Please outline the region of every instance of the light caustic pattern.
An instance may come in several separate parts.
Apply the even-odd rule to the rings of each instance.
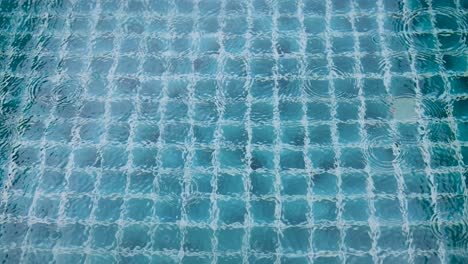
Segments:
[[[0,0],[0,224],[0,259],[4,263],[412,263],[468,263],[468,171],[468,85],[467,30],[468,0],[55,0],[46,1]]]

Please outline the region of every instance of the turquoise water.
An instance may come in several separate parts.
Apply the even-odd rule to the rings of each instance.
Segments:
[[[468,263],[468,58],[467,54],[468,0],[55,0],[0,0],[0,260],[4,263],[254,263],[258,264],[347,263]]]

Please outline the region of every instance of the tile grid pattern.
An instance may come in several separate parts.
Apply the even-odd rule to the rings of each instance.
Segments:
[[[419,102],[416,102],[416,109],[420,122],[420,126],[417,131],[423,135],[424,135],[420,141],[423,149],[423,154],[426,165],[425,170],[426,175],[428,175],[428,179],[431,185],[431,203],[434,209],[434,213],[437,214],[437,192],[435,184],[434,177],[430,163],[430,151],[428,145],[427,137],[423,131],[427,130],[427,125],[424,119],[424,114]],[[443,245],[439,241],[437,250],[439,259],[440,259],[441,263],[445,263],[445,259],[446,253]],[[414,58],[410,55],[411,66],[411,70],[417,82],[417,72],[414,63]],[[416,81],[416,95],[420,101],[420,87]],[[404,3],[404,8],[403,10],[405,14],[410,12],[408,9],[408,3]],[[411,40],[409,50],[411,54],[415,54]],[[414,258],[411,253],[410,256],[412,261],[414,261]],[[410,253],[412,252],[411,243],[410,246]]]
[[[6,171],[6,175],[7,175],[3,181],[2,200],[5,203],[7,203],[9,198],[8,194],[8,190],[12,184],[13,178],[13,172],[15,168],[15,164],[13,162],[14,156],[14,152],[12,151],[13,147],[10,149],[10,153],[8,161],[4,164],[2,164],[5,168],[2,170]],[[16,31],[20,26],[20,16],[13,16],[16,23],[11,27]],[[12,52],[9,54],[7,54],[7,64],[11,64],[14,58],[14,53]],[[23,115],[22,110],[19,115],[17,120],[13,121],[13,123],[20,123],[23,119]],[[13,131],[12,138],[19,137],[20,131],[17,129]],[[12,40],[8,43],[7,47],[14,45],[15,38],[9,38]],[[5,73],[5,75],[13,75],[13,72],[11,70]],[[22,94],[21,98],[25,98],[26,94]],[[24,99],[20,101],[26,103]],[[23,110],[23,107],[19,108]],[[5,213],[3,210],[3,214]]]
[[[28,228],[21,243],[22,253],[20,261],[24,261],[27,250],[24,250],[29,247],[28,242],[31,238],[32,226],[36,217],[39,213],[38,214],[37,204],[38,200],[42,198],[43,189],[41,191],[40,185],[42,181],[42,177],[46,170],[46,166],[45,162],[47,153],[50,147],[46,139],[45,132],[38,143],[40,144],[40,164],[38,170],[37,186],[33,195],[29,209],[27,214],[28,218],[26,223]],[[55,98],[51,101],[51,106],[44,115],[45,119],[44,124],[46,131],[53,119],[56,111],[56,103]],[[37,46],[33,57],[36,58],[41,56],[40,52],[42,48],[44,43],[39,42]],[[60,50],[58,56],[62,57],[66,56],[64,50]],[[62,38],[64,40],[69,36],[69,32],[64,32]],[[41,30],[45,30],[45,26],[47,25],[47,19],[41,26]],[[24,115],[20,115],[19,120],[27,119]],[[53,83],[56,81],[53,79],[49,82]],[[28,101],[25,97],[23,103]],[[27,107],[23,106],[20,108],[23,109]],[[21,141],[19,139],[19,145],[21,145]],[[61,73],[57,72],[57,76]],[[34,79],[31,75],[30,79]],[[52,200],[50,201],[54,202],[57,200]],[[60,79],[60,76],[55,77]],[[29,96],[26,93],[25,96]],[[59,202],[61,201],[59,198]]]
[[[437,33],[435,13],[433,7],[434,0],[427,0],[428,12],[430,16],[430,22],[433,36],[435,40],[436,50],[436,58],[443,61],[440,48],[442,45],[439,40],[438,34]],[[460,166],[462,162],[462,157],[457,139],[456,138],[451,146],[454,150],[461,176],[466,171]],[[445,67],[443,65],[439,65],[439,71],[445,87],[449,92],[451,89],[451,84],[448,79]],[[447,262],[447,256],[446,249],[443,241],[439,241],[439,257],[442,263]],[[448,112],[449,126],[451,132],[457,135],[457,130],[456,126],[453,121],[453,114],[451,109],[449,108]],[[462,217],[466,218],[468,211],[466,210],[467,196],[463,197],[463,206],[460,207],[463,208]],[[434,209],[436,216],[441,214],[438,210],[437,198],[438,200],[437,194],[432,194],[435,200]],[[449,98],[447,103],[451,108],[452,104]],[[462,179],[461,183],[462,185],[467,182]],[[466,194],[466,186],[462,186],[464,187],[464,194]]]
[[[8,190],[13,183],[14,172],[17,167],[15,163],[13,162],[15,153],[14,149],[18,147],[18,144],[16,145],[10,143],[11,147],[8,152],[10,154],[7,162],[1,164],[3,168],[5,165],[6,176],[3,181],[2,202],[7,204],[9,199]],[[24,109],[28,107],[27,102],[28,95],[24,89],[20,94],[19,97],[20,104],[18,108],[20,109],[16,116],[11,123],[14,124],[12,131],[12,142],[20,141],[22,124],[28,119],[25,116]],[[11,17],[16,22],[12,28],[15,32],[23,26],[25,22],[20,14],[16,14]],[[14,78],[9,79],[9,77],[14,77],[16,73],[11,69],[4,69],[4,80],[3,85],[8,85],[9,81]],[[7,64],[14,64],[16,52],[10,51],[5,53],[7,57]],[[24,76],[30,79],[29,85],[34,85],[38,77],[32,74]],[[7,47],[13,46],[18,39],[11,37]],[[45,30],[42,26],[37,32],[44,32]],[[33,55],[37,56],[39,55],[36,51]],[[37,42],[39,48],[40,46],[41,42]],[[19,38],[25,35],[27,34],[21,34]]]
[[[280,59],[290,57],[279,54],[276,48],[273,51],[274,64],[272,80],[274,81],[274,96],[275,100],[273,125],[275,134],[275,143],[272,149],[266,147],[265,150],[273,150],[274,154],[274,167],[273,172],[275,176],[274,186],[275,190],[272,197],[276,199],[275,208],[275,220],[273,225],[265,225],[265,227],[271,227],[275,228],[276,238],[280,246],[275,248],[276,254],[275,261],[278,263],[283,263],[282,257],[299,257],[304,256],[313,260],[319,258],[323,258],[339,256],[341,261],[354,257],[360,257],[365,258],[366,251],[349,251],[346,239],[350,237],[347,233],[349,227],[345,219],[346,203],[348,198],[354,199],[351,197],[346,197],[343,193],[343,176],[348,172],[347,168],[342,168],[339,163],[342,159],[340,148],[345,148],[348,146],[342,144],[340,138],[341,134],[338,130],[338,108],[341,100],[333,99],[336,95],[337,88],[333,87],[334,81],[339,78],[333,70],[329,75],[320,77],[330,81],[331,87],[332,101],[330,101],[332,108],[332,119],[327,124],[331,125],[332,131],[334,151],[338,161],[337,168],[327,171],[335,172],[338,180],[337,185],[338,193],[337,208],[338,210],[337,223],[328,224],[323,225],[324,228],[336,226],[340,227],[340,243],[339,250],[315,251],[313,235],[309,235],[307,240],[310,248],[313,249],[312,253],[302,252],[305,254],[284,253],[287,252],[288,241],[284,240],[286,233],[286,229],[297,226],[285,222],[288,212],[285,206],[293,201],[306,201],[311,212],[315,206],[315,202],[321,199],[320,193],[314,199],[314,175],[307,191],[307,195],[301,196],[293,196],[283,195],[282,184],[284,180],[282,168],[282,154],[284,150],[299,151],[303,153],[306,157],[304,161],[304,173],[308,174],[317,171],[313,166],[313,160],[307,161],[310,146],[315,146],[310,144],[308,126],[323,123],[308,122],[306,115],[309,108],[303,95],[299,101],[303,113],[299,120],[304,127],[304,146],[299,148],[284,144],[282,136],[284,137],[281,104],[285,101],[281,94],[280,80],[284,80],[284,76],[279,73],[281,70]],[[108,172],[102,164],[96,171],[92,168],[84,168],[85,172],[96,172],[98,178],[91,194],[85,194],[86,197],[93,196],[93,203],[90,215],[90,220],[81,221],[89,231],[89,235],[96,234],[93,230],[100,220],[96,220],[96,213],[103,209],[98,207],[102,198],[122,199],[122,207],[117,221],[118,227],[116,236],[117,248],[111,250],[114,259],[118,259],[126,257],[134,257],[141,254],[144,258],[148,258],[153,254],[158,255],[167,253],[164,251],[154,250],[147,247],[143,249],[128,249],[124,241],[128,239],[124,234],[131,234],[131,227],[136,225],[141,226],[146,230],[156,230],[152,227],[160,224],[158,219],[156,222],[135,220],[124,220],[131,211],[130,200],[134,198],[140,198],[145,197],[150,199],[154,205],[159,202],[160,195],[154,194],[147,196],[136,195],[131,193],[132,176],[136,167],[135,146],[141,146],[138,144],[130,144],[137,137],[137,129],[143,108],[139,101],[141,88],[136,88],[132,95],[135,99],[135,108],[131,112],[129,122],[131,125],[126,150],[127,160],[122,170],[118,169],[114,171],[109,170],[118,173],[122,171],[126,178],[125,183],[124,195],[116,194],[109,196],[102,195],[98,192],[100,187],[108,183],[101,179]],[[230,172],[230,169],[221,168],[223,146],[222,142],[226,136],[223,129],[224,125],[239,124],[235,122],[226,122],[220,118],[216,122],[216,128],[215,139],[221,144],[215,144],[216,149],[213,164],[214,173],[212,182],[210,218],[212,222],[207,226],[200,224],[205,228],[207,227],[212,229],[211,243],[211,250],[205,251],[203,250],[200,254],[191,252],[187,252],[186,242],[189,243],[191,238],[187,237],[192,227],[199,227],[198,224],[192,225],[181,221],[181,232],[183,236],[177,255],[171,250],[169,256],[179,258],[179,262],[187,261],[183,257],[195,257],[200,256],[201,259],[211,259],[211,261],[216,262],[222,257],[218,250],[221,245],[218,236],[222,231],[224,227],[219,226],[222,210],[218,204],[222,201],[232,199],[226,195],[218,195],[218,187],[221,183],[221,178],[224,172]],[[56,223],[57,229],[75,221],[65,216],[65,210],[70,210],[66,205],[69,199],[77,197],[81,195],[72,194],[68,195],[68,190],[72,187],[70,181],[72,176],[73,162],[74,156],[70,156],[68,163],[64,186],[65,191],[61,190],[57,193],[48,194],[43,192],[42,187],[45,179],[39,180],[39,185],[33,197],[33,203],[30,207],[28,213],[23,217],[7,213],[8,204],[4,205],[4,213],[1,220],[7,223],[31,219],[34,225],[39,224],[51,225],[53,227]],[[174,102],[169,98],[171,91],[170,86],[174,80],[168,74],[161,78],[163,85],[162,98],[158,100],[160,104],[159,108],[160,120],[165,120],[158,122],[160,135],[157,143],[158,155],[157,159],[158,167],[158,175],[154,177],[153,186],[159,186],[162,174],[169,173],[179,173],[178,169],[164,169],[165,161],[163,161],[164,155],[162,150],[167,147],[183,148],[184,152],[187,151],[194,153],[188,153],[186,157],[191,157],[195,159],[196,155],[194,149],[196,145],[194,142],[195,133],[192,129],[199,124],[192,121],[192,117],[188,116],[190,129],[189,133],[191,142],[187,145],[186,141],[183,146],[166,142],[164,136],[168,133],[165,129],[167,124],[177,124],[169,122],[165,123],[167,120],[165,113],[173,114],[166,108]],[[90,100],[97,99],[105,104],[105,108],[103,120],[106,133],[111,130],[113,124],[113,117],[111,116],[113,109],[114,97],[117,93],[119,83],[117,81],[120,76],[117,72],[119,64],[116,59],[121,59],[120,49],[122,48],[125,36],[122,32],[115,35],[117,38],[112,57],[114,61],[107,78],[112,87],[103,98],[97,98],[89,97]],[[227,27],[225,16],[227,5],[226,1],[222,6],[218,17],[223,20],[218,33],[218,41],[220,44],[220,55],[217,56],[218,62],[218,71],[216,75],[216,81],[219,86],[224,85],[226,79],[222,78],[229,56],[225,52],[226,47],[222,43],[230,38],[228,37],[223,37],[223,32]],[[397,178],[399,185],[399,192],[397,196],[378,196],[377,199],[389,197],[398,198],[400,202],[401,215],[405,218],[403,228],[407,236],[410,237],[411,227],[408,221],[408,202],[405,197],[404,190],[405,184],[401,170],[397,164],[395,169],[397,172]],[[58,215],[57,219],[47,217],[41,219],[34,216],[39,198],[58,200],[59,204]],[[335,2],[327,1],[328,19],[326,34],[328,41],[327,47],[328,67],[335,69],[333,60],[335,57],[332,44],[330,40],[335,33],[332,33],[331,24],[332,14],[335,10],[332,6]],[[246,171],[243,171],[244,176],[243,183],[246,188],[253,188],[249,178],[253,170],[248,168],[253,164],[254,156],[253,152],[260,147],[254,143],[249,143],[244,152],[251,152],[245,156],[248,162]],[[272,17],[273,21],[272,42],[274,47],[279,46],[280,35],[279,22],[281,18],[279,11],[281,2],[275,2],[275,11]],[[188,112],[194,115],[196,111],[194,105],[198,102],[193,98],[196,91],[195,85],[199,78],[203,79],[204,75],[197,75],[189,74],[190,78],[196,78],[188,85],[189,89],[194,89],[189,94],[187,101]],[[54,169],[47,165],[46,154],[49,146],[46,140],[47,135],[44,133],[40,141],[42,144],[39,169],[41,172],[38,176],[45,176],[45,170]],[[81,253],[79,248],[56,245],[52,250],[54,259],[60,261],[63,255]],[[385,76],[387,76],[386,88],[388,96],[391,96],[391,79],[395,76],[391,72],[392,65],[390,55],[384,52],[384,58],[387,62]],[[360,134],[365,137],[365,128],[367,123],[364,122],[364,116],[366,112],[366,101],[360,94],[359,98],[360,111],[359,119]],[[144,53],[144,45],[140,43],[138,61],[137,59],[138,68],[137,73],[133,77],[142,80],[146,80],[142,57]],[[230,102],[222,91],[218,88],[218,115],[221,117],[227,113],[226,106]],[[106,158],[105,150],[111,142],[107,141],[107,134],[102,134],[97,145],[101,163],[105,162]],[[32,229],[28,227],[28,232],[25,237],[22,249],[28,249],[28,251],[23,251],[23,261],[26,253],[40,251],[49,251],[45,248],[35,248],[30,244],[31,240],[26,238],[31,236]],[[379,257],[377,252],[373,251],[379,248],[378,243],[380,230],[371,230],[372,238],[372,248],[370,252],[375,263]],[[306,224],[302,224],[296,225],[307,228],[311,228],[310,232],[314,232],[315,228],[321,228],[322,225],[314,222],[314,214],[306,215]],[[184,195],[188,195],[190,188],[185,185],[194,179],[190,176],[191,172],[188,168],[190,161],[183,170],[184,177],[183,181]],[[78,132],[73,132],[71,143],[54,143],[49,147],[62,146],[74,148],[79,144],[76,144]],[[253,134],[252,129],[260,127],[256,124],[252,126],[250,119],[246,113],[247,119],[246,126],[248,142],[253,141]],[[259,252],[245,252],[242,258],[244,262],[249,261],[250,256],[261,258],[268,258],[267,254]],[[53,108],[48,110],[49,119],[43,124],[46,128],[50,127],[58,114],[56,109]],[[361,52],[357,39],[359,35],[353,27],[354,49],[354,53],[358,58],[362,58]],[[457,155],[458,167],[455,169],[463,179],[464,166],[462,160],[462,155],[459,149],[457,149]],[[258,101],[250,94],[246,98],[247,108],[250,112],[249,115],[254,116],[252,112],[253,105],[263,101]],[[242,246],[245,250],[253,250],[252,246],[246,246],[245,244],[255,239],[253,232],[249,235],[245,234],[244,242]],[[9,198],[4,200],[7,204],[12,196],[18,196],[19,193],[13,192],[12,187],[6,187],[4,196]],[[121,3],[119,9],[116,13],[117,16],[123,16],[118,21],[125,21],[126,17],[124,10],[129,7]],[[240,227],[255,221],[255,216],[254,212],[248,212],[249,206],[246,205],[247,215],[253,219],[246,219]],[[85,248],[93,254],[104,254],[104,251],[92,249],[94,245],[88,244]],[[357,72],[352,74],[356,79],[359,88],[362,86],[361,73]],[[168,16],[169,18],[176,14],[176,10],[177,2],[171,2],[171,11]],[[414,253],[410,247],[410,258],[416,257],[411,254],[426,254],[432,252],[431,249],[427,252],[419,250]],[[434,205],[437,205],[438,194],[436,189],[432,187],[431,198],[435,197]],[[91,61],[91,57],[84,56],[90,66],[86,68],[87,72],[84,75],[90,76]],[[439,255],[444,262],[444,256],[449,253],[439,247]],[[384,2],[380,0],[378,8],[383,12],[378,12],[382,15],[385,11]],[[383,15],[379,27],[380,35],[384,35]],[[196,70],[196,66],[195,58],[191,57],[192,72]],[[370,183],[372,177],[370,174],[368,186],[366,188],[367,192],[373,189],[372,183]],[[263,227],[263,224],[253,224],[247,228],[253,229]],[[372,193],[367,193],[361,198],[370,199],[375,197]],[[301,51],[304,51],[304,33],[301,34]],[[363,172],[367,174],[372,173],[372,168],[366,166]],[[250,80],[255,80],[257,77],[247,76],[246,83],[250,85]],[[59,52],[63,57],[67,57],[68,52],[63,49]],[[76,123],[80,123],[86,118],[74,117]],[[71,16],[67,18],[68,24],[64,27],[71,28]],[[35,143],[26,139],[24,146],[28,146]],[[389,251],[394,255],[402,254],[404,251]],[[431,157],[426,156],[425,163],[428,164],[431,162]],[[156,243],[157,237],[152,237],[151,242],[152,246]],[[301,65],[299,72],[304,72],[307,66]],[[448,119],[455,125],[455,118],[451,115]],[[288,125],[296,124],[292,121],[285,121],[283,124]],[[188,204],[182,204],[182,212],[187,209]],[[365,221],[357,225],[369,225],[373,228],[371,224]],[[392,129],[394,134],[399,133],[395,125]],[[370,209],[373,214],[379,213],[377,209]],[[95,243],[91,237],[85,243]],[[101,6],[106,6],[104,2],[98,3],[96,7]],[[387,224],[385,223],[377,223],[376,228]],[[171,33],[171,40],[175,39],[175,33]],[[254,8],[252,2],[249,2],[250,9]],[[251,198],[247,197],[246,203],[250,203]],[[108,226],[113,221],[104,221]],[[92,262],[93,257],[89,257],[87,262]],[[249,28],[253,27],[253,22],[249,22]],[[410,72],[408,76],[414,76],[415,72]],[[176,78],[187,78],[183,74]],[[169,224],[178,226],[177,221]],[[449,83],[448,77],[445,77],[445,83]],[[463,190],[466,198],[466,185]],[[453,131],[457,136],[456,129],[456,124]],[[84,100],[88,100],[86,91]],[[12,161],[8,165],[16,166]],[[429,164],[425,169],[429,168],[434,173]],[[252,88],[249,88],[249,93],[253,93]],[[411,244],[411,237],[406,243]],[[431,147],[427,146],[427,152],[429,152]],[[357,16],[354,12],[349,16]],[[398,152],[398,149],[393,149],[394,153]],[[187,224],[186,229],[188,230],[183,230],[185,224]],[[434,186],[436,180],[431,180]],[[307,62],[303,61],[300,62],[307,65]],[[424,113],[420,109],[417,113]],[[372,161],[367,160],[366,164],[368,164]],[[251,45],[253,41],[248,39]],[[317,172],[322,171],[318,167]],[[457,254],[455,250],[450,252]],[[447,171],[453,170],[449,167]],[[91,41],[86,45],[90,46]],[[300,93],[304,95],[304,90]],[[390,125],[394,122],[390,120]],[[73,130],[78,131],[78,127]],[[444,167],[441,171],[446,171]],[[439,244],[444,243],[439,240]],[[153,212],[157,215],[158,211]],[[302,17],[298,11],[299,17]],[[101,14],[95,14],[97,17]],[[327,199],[331,197],[324,196]],[[96,8],[95,12],[100,9]],[[88,147],[85,143],[83,146]],[[93,37],[97,36],[93,33]],[[11,178],[10,182],[14,182]],[[17,141],[22,143],[22,140]],[[356,69],[360,68],[358,65]],[[160,186],[159,189],[164,188]],[[9,218],[3,218],[5,216]]]
[[[432,31],[436,44],[436,57],[440,60],[444,60],[441,56],[442,53],[439,47],[442,45],[439,40],[436,23],[435,13],[433,9],[434,0],[427,0],[428,10],[431,17],[430,19],[431,23]],[[458,135],[458,131],[457,126],[454,120],[453,113],[453,99],[449,97],[444,99],[446,100],[448,105],[448,121],[450,130],[453,134]],[[455,150],[456,159],[458,162],[458,168],[461,176],[466,170],[463,166],[463,159],[461,151],[459,139],[455,138],[453,144],[450,146]],[[452,89],[452,85],[447,74],[447,71],[443,65],[439,65],[439,69],[444,85],[447,94],[449,94]],[[466,218],[468,215],[468,196],[466,182],[462,177],[461,182],[465,191],[464,206],[463,214]],[[458,9],[459,7],[459,1],[454,1]]]
[[[68,198],[70,177],[74,166],[73,161],[74,156],[71,151],[65,164],[64,186],[58,195],[57,229],[64,230],[67,228],[65,212],[66,212],[66,205]],[[46,170],[46,156],[53,155],[54,148],[48,146],[48,142],[44,133],[41,144],[41,162],[40,175],[43,176]],[[47,118],[44,123],[46,132],[48,130],[57,115],[58,101],[53,100],[51,109]],[[30,209],[29,215],[37,214],[38,209],[37,206],[37,200],[41,198],[41,192],[36,190]],[[65,21],[65,25],[66,29],[63,33],[62,43],[71,37],[72,33],[70,29],[71,20],[71,16],[68,16]],[[69,51],[65,50],[65,45],[60,48],[58,56],[60,61],[64,59],[69,55]],[[76,132],[71,138],[70,150],[73,151],[75,146],[78,144],[79,138]],[[59,262],[60,250],[56,245],[52,249],[52,254],[55,261]],[[58,71],[57,75],[58,84],[64,81],[68,77],[62,72]],[[28,241],[28,234],[27,232],[23,242],[23,247],[27,245]],[[24,263],[27,251],[23,251],[22,260]],[[31,232],[33,228],[30,226],[27,231]],[[42,180],[39,177],[39,182]],[[77,125],[75,123],[75,130]],[[75,122],[79,122],[76,119]]]

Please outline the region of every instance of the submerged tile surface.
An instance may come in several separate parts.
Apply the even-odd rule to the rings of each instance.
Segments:
[[[468,2],[464,0],[95,0],[16,1],[0,0],[0,177],[2,185],[0,207],[0,259],[4,263],[428,263],[468,263],[468,93],[467,20]]]

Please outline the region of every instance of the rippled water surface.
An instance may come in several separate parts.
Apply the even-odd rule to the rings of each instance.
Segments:
[[[0,0],[0,260],[4,263],[255,263],[259,264],[346,263],[468,263],[468,1],[464,0],[13,0]]]

